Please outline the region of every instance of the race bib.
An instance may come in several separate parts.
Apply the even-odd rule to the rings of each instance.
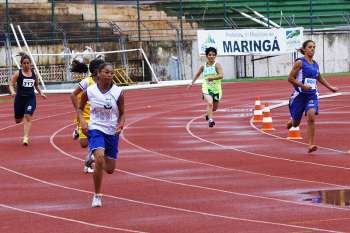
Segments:
[[[109,110],[104,109],[100,109],[94,112],[95,118],[96,120],[101,121],[108,121],[112,120],[112,112]]]
[[[214,81],[213,80],[211,81],[207,80],[208,85],[210,86],[214,86]]]
[[[311,89],[314,89],[312,90],[316,89],[316,85],[317,81],[316,79],[308,78],[306,78],[304,84],[311,87]]]
[[[33,87],[35,82],[35,80],[33,79],[23,79],[23,84],[22,82],[23,87]]]

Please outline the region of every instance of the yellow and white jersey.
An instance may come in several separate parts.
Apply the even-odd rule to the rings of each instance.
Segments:
[[[86,78],[79,82],[79,84],[78,84],[82,91],[86,91],[88,87],[94,85],[92,84],[96,84],[95,83],[92,77],[92,76],[90,76]],[[90,106],[89,101],[88,101],[85,106],[83,113],[83,117],[87,120],[91,119],[90,118]],[[78,107],[79,105],[82,92],[78,97]]]

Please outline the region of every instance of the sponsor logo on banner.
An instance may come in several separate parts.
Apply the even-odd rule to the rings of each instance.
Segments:
[[[204,42],[204,43],[201,44],[201,53],[205,53],[205,50],[210,47],[218,48],[217,47],[215,41],[213,37],[209,32],[207,38]]]

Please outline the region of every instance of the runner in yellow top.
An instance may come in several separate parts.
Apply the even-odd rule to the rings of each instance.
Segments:
[[[217,110],[219,102],[222,96],[222,92],[221,81],[223,78],[223,70],[221,65],[215,61],[216,55],[217,55],[217,51],[214,47],[210,47],[205,50],[205,53],[207,58],[207,62],[199,68],[192,81],[189,87],[191,87],[200,76],[203,72],[203,77],[204,79],[202,85],[202,90],[203,98],[208,102],[207,108],[207,112],[206,119],[208,122],[209,127],[214,127],[215,123],[213,119],[213,112]]]
[[[71,95],[71,100],[74,107],[76,110],[79,106],[80,98],[82,93],[90,86],[94,84],[97,80],[97,71],[99,66],[104,63],[104,61],[100,59],[95,59],[90,62],[89,67],[89,71],[90,69],[91,76],[88,77],[79,82],[79,86],[75,89]],[[79,137],[80,146],[83,148],[87,148],[88,146],[88,142],[87,135],[86,135],[82,132],[80,124],[78,120],[78,118],[76,118],[77,129]],[[88,149],[88,154],[85,161],[84,168],[84,172],[87,173],[91,173],[94,171],[92,167],[93,157],[92,159]],[[85,106],[83,113],[83,117],[88,123],[90,119],[90,106],[88,102]]]

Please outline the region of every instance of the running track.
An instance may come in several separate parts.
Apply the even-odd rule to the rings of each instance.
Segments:
[[[199,85],[190,90],[180,87],[126,91],[127,126],[121,136],[120,152],[116,172],[112,175],[105,175],[103,187],[103,208],[91,209],[92,186],[91,175],[82,174],[82,162],[86,152],[71,138],[73,111],[68,95],[50,95],[48,100],[39,99],[28,148],[20,145],[23,125],[14,125],[12,117],[12,104],[2,102],[0,110],[0,146],[1,150],[0,175],[1,181],[0,204],[0,233],[35,233],[58,232],[62,233],[129,232],[193,233],[248,232],[350,232],[350,208],[308,203],[302,193],[314,190],[345,189],[350,187],[350,159],[346,151],[350,149],[349,141],[350,105],[348,101],[350,88],[349,78],[333,78],[328,80],[342,89],[343,95],[320,100],[321,115],[317,117],[316,143],[322,148],[309,156],[305,140],[298,142],[286,140],[285,122],[288,118],[288,111],[286,106],[272,110],[273,123],[276,130],[268,134],[259,131],[260,125],[250,123],[255,96],[260,96],[263,102],[279,103],[286,100],[290,93],[290,87],[286,81],[277,81],[225,84],[223,101],[216,115],[216,126],[210,129],[204,119],[205,105],[201,98]],[[303,136],[306,137],[304,120],[301,126]],[[321,88],[321,94],[329,94],[327,90]]]

